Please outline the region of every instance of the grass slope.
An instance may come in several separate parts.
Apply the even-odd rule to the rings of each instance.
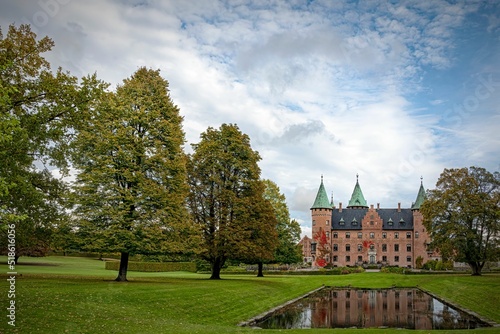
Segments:
[[[394,274],[368,273],[339,276],[269,276],[262,278],[243,275],[225,276],[219,281],[208,280],[208,275],[188,273],[147,273],[129,272],[129,283],[114,283],[116,272],[104,270],[104,262],[95,259],[62,257],[22,258],[16,269],[20,275],[16,282],[16,328],[8,327],[5,315],[1,316],[0,333],[211,333],[253,333],[254,329],[237,327],[238,323],[323,285],[365,287],[371,288],[397,286],[402,287],[419,286],[436,294],[470,309],[500,324],[499,299],[500,275],[485,275],[481,277],[458,275],[435,276],[425,275],[406,276]],[[383,333],[388,329],[345,329],[339,330],[326,329],[322,330],[286,330],[285,333],[323,333],[337,331],[344,333]],[[7,305],[6,258],[1,256],[0,274],[3,282],[0,286],[0,304],[3,311]],[[425,333],[429,331],[397,330],[398,333]],[[464,333],[468,331],[432,331],[436,333]],[[498,328],[477,330],[481,332],[500,332]],[[278,330],[259,330],[259,333],[274,333]]]

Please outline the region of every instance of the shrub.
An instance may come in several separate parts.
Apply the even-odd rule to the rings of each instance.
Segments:
[[[444,261],[446,262],[435,260],[430,260],[423,265],[422,269],[431,270],[439,270],[437,271],[444,270],[452,270],[453,268],[453,262],[451,261]]]
[[[386,273],[396,273],[401,274],[405,273],[405,270],[406,268],[395,266],[386,266],[381,268],[381,272]]]
[[[196,272],[196,264],[193,262],[130,262],[129,260],[128,269],[130,271],[153,272],[183,271]],[[105,261],[105,269],[110,270],[119,270],[120,261]]]
[[[416,259],[416,269],[422,269],[423,265],[423,258],[422,256],[418,256]]]

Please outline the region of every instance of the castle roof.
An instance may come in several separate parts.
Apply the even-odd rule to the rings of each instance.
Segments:
[[[362,221],[368,212],[368,208],[351,208],[349,209],[334,209],[332,215],[331,226],[332,230],[362,230]],[[390,208],[386,209],[377,209],[376,211],[382,220],[382,230],[413,230],[413,214],[411,209],[399,209],[395,208],[393,209]]]
[[[316,198],[311,208],[312,209],[317,209],[321,208],[332,209],[332,204],[329,203],[328,195],[327,194],[323,184],[323,176],[321,176],[321,183],[317,193]]]
[[[425,189],[424,189],[422,180],[421,178],[421,183],[417,197],[411,208],[412,210],[416,210],[420,209],[420,207],[425,199],[426,194],[425,193]]]
[[[364,197],[358,181],[358,174],[357,176],[356,175],[357,179],[351,198],[347,207],[348,208],[355,207],[359,207],[368,208],[367,203]]]

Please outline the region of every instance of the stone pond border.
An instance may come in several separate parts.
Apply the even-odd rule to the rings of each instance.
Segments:
[[[273,313],[280,309],[298,301],[309,296],[310,295],[321,290],[325,288],[327,288],[327,286],[323,285],[322,286],[305,294],[294,299],[290,300],[285,303],[275,307],[267,311],[248,320],[239,323],[238,326],[242,327],[245,326],[251,326],[256,323],[264,319],[269,316]]]

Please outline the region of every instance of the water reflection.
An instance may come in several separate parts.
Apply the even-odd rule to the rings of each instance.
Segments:
[[[360,328],[381,327],[415,329],[469,329],[488,326],[472,316],[447,305],[418,289],[417,288],[403,289],[365,290],[357,289],[324,289],[282,309],[255,325],[262,328],[273,329],[324,328],[343,328],[356,327]]]

